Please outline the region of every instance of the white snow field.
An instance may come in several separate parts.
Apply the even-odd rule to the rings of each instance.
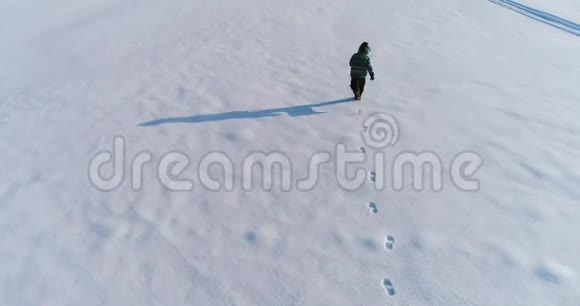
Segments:
[[[213,1],[191,0],[0,0],[0,306],[123,305],[526,305],[580,305],[580,37],[485,0],[375,0]],[[443,160],[443,190],[414,190],[407,175],[403,190],[376,190],[368,180],[362,188],[352,191],[341,188],[333,162],[321,166],[316,186],[307,191],[286,189],[275,179],[271,191],[261,189],[259,174],[254,177],[257,188],[243,190],[242,163],[250,152],[281,152],[289,158],[293,183],[307,176],[310,156],[322,150],[334,151],[339,143],[354,151],[365,148],[367,161],[349,166],[349,176],[358,168],[373,171],[372,157],[383,151],[388,163],[401,153],[431,151]],[[116,136],[125,141],[124,177],[113,191],[102,191],[90,182],[89,165],[98,152],[111,151]],[[212,191],[201,184],[196,170],[205,153],[224,152],[234,163],[232,190]],[[376,80],[368,82],[361,104],[350,101],[348,60],[362,41],[369,41]],[[396,144],[379,152],[367,146],[361,137],[364,119],[376,112],[392,114],[401,128]],[[452,184],[450,166],[457,153],[476,152],[485,162],[471,178],[479,181],[479,191],[467,192]],[[167,188],[167,180],[158,179],[157,166],[169,152],[183,152],[191,164],[176,179],[192,179],[194,190],[177,192]],[[520,0],[523,4],[567,19],[572,27],[580,21],[580,3],[576,0]],[[134,191],[132,160],[141,152],[150,152],[153,160],[143,167],[143,186]],[[105,164],[101,175],[120,175]],[[211,167],[212,174],[220,178],[220,167]]]

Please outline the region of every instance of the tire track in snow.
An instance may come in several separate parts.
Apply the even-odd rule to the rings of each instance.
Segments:
[[[493,3],[511,10],[519,13],[525,16],[536,20],[543,23],[567,32],[576,36],[580,36],[580,24],[571,21],[549,13],[519,3],[511,0],[487,0]]]

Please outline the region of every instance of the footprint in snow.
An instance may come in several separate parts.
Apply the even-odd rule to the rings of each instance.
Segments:
[[[395,242],[395,238],[392,236],[390,235],[385,238],[385,248],[388,250],[393,250]]]
[[[246,233],[245,236],[246,241],[251,244],[256,244],[257,240],[256,232],[250,231]]]
[[[364,147],[360,147],[360,150],[362,154],[366,154],[366,149]]]
[[[372,202],[371,201],[368,205],[369,210],[374,214],[378,213],[378,209],[376,203]]]
[[[393,285],[392,281],[389,279],[385,278],[382,282],[382,284],[385,290],[389,296],[393,296],[397,293],[396,292]]]
[[[371,171],[370,174],[370,181],[372,182],[376,182],[376,173],[373,171]]]

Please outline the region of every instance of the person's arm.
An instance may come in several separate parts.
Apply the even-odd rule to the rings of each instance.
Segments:
[[[370,58],[367,57],[367,70],[370,76],[371,80],[374,80],[375,77],[374,73],[370,59]]]

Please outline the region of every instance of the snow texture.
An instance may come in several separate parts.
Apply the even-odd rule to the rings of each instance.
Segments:
[[[50,1],[0,0],[0,152],[2,159],[0,186],[0,306],[120,305],[324,305],[343,306],[362,305],[580,305],[580,202],[580,41],[577,35],[525,17],[487,1],[443,0],[367,1],[339,0],[214,0],[54,0]],[[213,150],[227,154],[237,165],[251,152],[282,152],[291,159],[293,176],[301,179],[308,174],[308,158],[320,150],[332,152],[339,143],[370,158],[376,153],[360,137],[366,115],[383,112],[396,117],[401,131],[397,144],[384,150],[390,158],[401,152],[435,152],[446,165],[461,151],[476,152],[485,162],[475,176],[481,184],[477,192],[460,191],[445,175],[442,191],[375,190],[369,181],[357,192],[340,189],[332,166],[323,166],[315,189],[282,191],[276,181],[271,191],[241,189],[242,175],[235,171],[232,191],[209,191],[195,179],[196,163]],[[143,168],[142,190],[133,191],[128,173],[119,188],[104,193],[92,185],[88,173],[90,160],[99,152],[111,150],[116,135],[125,140],[125,172],[138,152],[150,152],[153,161]],[[540,18],[558,17],[570,29],[580,21],[580,3],[576,0],[505,0],[521,12]],[[155,165],[166,153],[183,151],[193,162],[182,176],[193,178],[194,191],[173,193],[159,182]],[[368,81],[362,103],[351,102],[347,62],[362,41],[369,41],[376,81]],[[368,158],[363,166],[370,179],[380,180]]]

